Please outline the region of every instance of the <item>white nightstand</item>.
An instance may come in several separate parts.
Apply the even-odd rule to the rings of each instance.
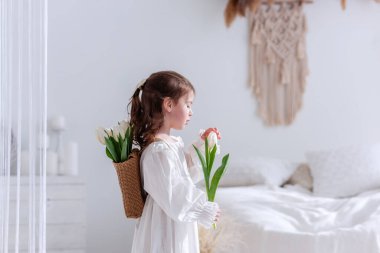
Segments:
[[[78,177],[66,176],[47,176],[47,203],[46,207],[47,211],[46,218],[46,245],[48,253],[84,253],[86,245],[85,241],[86,231],[85,222],[86,224],[85,195],[85,186],[82,179]],[[28,226],[28,189],[29,185],[27,176],[20,179],[21,191],[20,232],[20,253],[27,252],[28,240],[27,236]],[[14,210],[15,202],[14,194],[16,187],[16,178],[12,176],[11,183],[11,197],[10,220],[10,235],[14,234],[14,229],[12,225],[15,223],[15,214]],[[10,236],[10,242],[15,240]]]

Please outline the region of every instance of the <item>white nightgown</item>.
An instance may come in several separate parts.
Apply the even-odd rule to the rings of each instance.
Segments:
[[[133,243],[131,253],[199,253],[198,229],[197,222],[207,228],[210,228],[215,218],[218,207],[217,203],[207,201],[207,196],[205,192],[195,186],[195,184],[202,176],[198,163],[191,158],[190,152],[185,154],[184,145],[181,137],[172,137],[174,142],[161,140],[151,143],[143,152],[140,160],[142,180],[144,188],[148,195],[144,207],[142,215],[137,221],[135,228]],[[188,163],[192,166],[188,169]]]

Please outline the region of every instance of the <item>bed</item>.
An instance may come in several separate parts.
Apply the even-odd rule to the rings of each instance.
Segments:
[[[207,232],[221,238],[210,252],[220,253],[224,252],[251,253],[369,253],[380,252],[380,148],[372,146],[364,147],[352,147],[335,150],[313,152],[306,154],[309,170],[309,188],[304,175],[298,178],[301,180],[290,180],[296,175],[300,176],[299,169],[299,164],[277,159],[245,159],[243,163],[229,165],[232,173],[226,175],[217,192],[215,201],[219,203],[222,213],[218,231]],[[201,238],[201,252],[207,252],[202,248],[205,244]],[[200,238],[205,236],[200,232]]]
[[[290,185],[283,187],[278,187],[260,185],[244,187],[223,187],[219,189],[216,200],[225,214],[232,218],[238,237],[233,252],[246,253],[307,253],[312,252],[319,253],[371,253],[380,252],[380,190],[369,191],[350,198],[334,198],[316,197],[301,187]]]

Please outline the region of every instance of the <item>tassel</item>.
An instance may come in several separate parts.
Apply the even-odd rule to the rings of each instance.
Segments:
[[[290,72],[288,64],[284,61],[282,62],[281,71],[281,84],[284,85],[289,84],[290,82]]]
[[[306,33],[308,32],[308,25],[307,20],[305,16],[303,16],[303,32]]]
[[[309,75],[310,71],[308,67],[308,65],[306,61],[304,64],[303,73],[304,78],[305,77]]]
[[[266,53],[265,51],[266,59],[268,64],[272,64],[275,63],[275,57],[274,53],[269,44],[270,43],[267,43],[266,48]]]
[[[307,22],[305,16],[303,16],[302,21],[303,28],[302,31],[302,36],[300,40],[298,41],[297,50],[297,55],[299,59],[304,59],[306,55],[306,33],[308,28],[307,26]]]
[[[258,27],[260,26],[259,21],[258,21],[254,22],[254,23],[251,35],[251,43],[254,45],[261,44],[260,28]]]
[[[259,96],[261,92],[260,87],[258,85],[254,85],[254,92],[256,96]]]
[[[297,49],[297,53],[298,59],[304,59],[306,54],[305,51],[306,51],[305,44],[305,39],[303,35],[302,37],[298,42]]]

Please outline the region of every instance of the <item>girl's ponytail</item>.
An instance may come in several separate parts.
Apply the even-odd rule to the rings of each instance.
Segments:
[[[130,106],[130,123],[133,127],[133,134],[132,132],[134,143],[137,145],[142,149],[144,142],[141,138],[141,135],[143,124],[144,115],[142,102],[140,98],[140,93],[142,92],[145,82],[139,85],[133,94],[128,105],[129,108]]]
[[[130,122],[132,125],[136,125],[137,122],[139,122],[142,116],[142,104],[140,100],[140,95],[141,89],[139,86],[134,93],[132,97],[130,103],[131,107],[130,118],[131,116]]]

